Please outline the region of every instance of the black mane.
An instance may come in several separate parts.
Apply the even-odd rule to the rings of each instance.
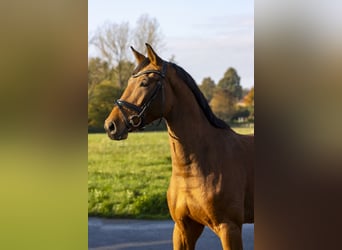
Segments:
[[[224,121],[215,116],[202,92],[200,90],[195,81],[184,69],[177,65],[173,63],[169,63],[175,68],[177,74],[186,84],[190,89],[194,95],[199,105],[203,111],[209,122],[215,127],[225,129],[230,128]]]

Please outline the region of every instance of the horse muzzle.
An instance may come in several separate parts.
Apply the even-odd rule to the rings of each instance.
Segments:
[[[115,140],[122,140],[127,139],[128,135],[128,130],[124,127],[120,129],[119,127],[114,121],[110,120],[106,120],[104,125],[104,129],[105,129],[110,139]]]

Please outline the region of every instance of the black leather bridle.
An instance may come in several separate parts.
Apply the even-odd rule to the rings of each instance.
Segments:
[[[136,78],[140,76],[152,73],[156,73],[161,77],[156,84],[156,86],[148,100],[140,106],[140,107],[132,103],[119,99],[114,102],[118,107],[123,117],[126,126],[129,132],[135,129],[141,129],[145,126],[144,119],[144,114],[151,104],[155,99],[160,91],[162,92],[162,106],[164,103],[164,98],[163,83],[162,79],[165,79],[165,76],[167,67],[167,63],[163,61],[162,71],[154,70],[148,70],[140,72],[131,76],[134,78]],[[136,114],[128,116],[124,109],[125,108],[134,111]],[[163,109],[159,123],[160,123],[164,112]]]

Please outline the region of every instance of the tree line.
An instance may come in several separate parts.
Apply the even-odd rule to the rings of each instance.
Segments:
[[[113,108],[114,101],[120,97],[127,84],[129,78],[135,66],[134,61],[128,49],[132,43],[138,51],[145,52],[145,42],[150,44],[159,51],[165,46],[162,33],[157,20],[146,15],[142,15],[138,20],[135,27],[131,28],[126,21],[120,24],[112,23],[106,23],[98,28],[90,38],[89,42],[90,46],[94,46],[100,56],[88,58],[88,132],[98,132],[103,131],[103,124],[105,119]],[[222,78],[217,84],[209,77],[204,78],[199,87],[207,99],[214,113],[220,118],[228,123],[254,121],[254,87],[250,90],[241,89],[240,78],[235,68],[229,67]],[[163,124],[159,129],[164,129],[166,124]],[[168,60],[174,62],[174,56]],[[153,126],[149,129],[158,129]]]
[[[216,115],[227,123],[230,124],[254,123],[254,86],[250,89],[243,89],[240,83],[240,77],[238,74],[236,69],[232,67],[229,67],[224,74],[217,84],[209,77],[204,78],[199,86],[200,89],[208,101],[211,108]]]

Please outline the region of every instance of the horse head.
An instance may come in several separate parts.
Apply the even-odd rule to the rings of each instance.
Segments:
[[[131,48],[138,64],[128,82],[127,86],[119,100],[115,100],[115,105],[111,112],[105,121],[104,127],[109,137],[114,140],[119,140],[126,139],[128,135],[128,132],[141,129],[146,125],[159,118],[161,119],[167,111],[168,103],[167,105],[165,97],[169,87],[165,85],[166,80],[167,62],[163,61],[155,52],[149,44],[146,44],[148,54],[147,58],[132,47]]]

